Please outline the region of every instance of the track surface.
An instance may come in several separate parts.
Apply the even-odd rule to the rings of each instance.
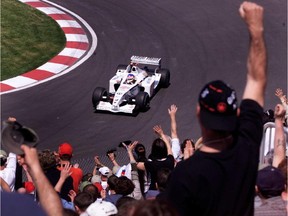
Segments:
[[[197,139],[200,135],[200,131],[195,113],[198,93],[203,84],[214,79],[223,79],[234,87],[241,99],[246,73],[246,63],[248,48],[248,34],[245,26],[238,14],[238,8],[241,2],[228,0],[218,1],[212,1],[204,0],[200,1],[182,0],[177,1],[147,0],[138,1],[130,0],[117,1],[113,0],[98,1],[92,0],[77,0],[61,1],[54,0],[54,2],[72,11],[86,20],[96,33],[98,38],[98,44],[94,55],[83,64],[70,73],[48,82],[17,92],[1,95],[1,115],[2,121],[9,116],[14,116],[23,124],[32,128],[39,134],[40,140],[39,149],[47,148],[56,150],[59,143],[66,141],[70,142],[75,148],[75,158],[91,157],[96,154],[104,154],[108,148],[116,147],[120,141],[128,139],[137,140],[148,146],[155,137],[151,128],[156,124],[161,124],[166,133],[170,133],[170,123],[167,109],[173,103],[178,106],[177,119],[180,140],[188,137]],[[151,109],[145,113],[141,113],[136,117],[107,114],[97,114],[92,111],[91,96],[94,88],[98,86],[108,87],[108,80],[114,75],[117,64],[127,64],[131,55],[140,55],[162,58],[163,67],[170,69],[171,73],[171,85],[166,89],[161,89],[151,102]],[[287,1],[281,0],[259,1],[265,8],[265,25],[267,45],[269,60],[269,80],[266,93],[266,102],[265,109],[273,108],[278,101],[274,94],[275,88],[287,89]]]

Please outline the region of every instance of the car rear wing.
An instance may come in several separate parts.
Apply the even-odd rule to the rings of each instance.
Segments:
[[[154,65],[161,66],[161,58],[148,57],[138,56],[132,56],[131,59],[131,63],[142,64]]]

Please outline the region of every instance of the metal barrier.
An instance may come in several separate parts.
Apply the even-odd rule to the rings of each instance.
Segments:
[[[267,153],[274,149],[274,145],[275,129],[275,123],[273,122],[267,122],[269,123],[265,123],[263,127],[263,135],[261,143],[259,160],[260,164],[264,163],[265,155],[266,157]],[[287,140],[288,134],[288,128],[286,127],[284,127],[284,132],[286,139],[286,152],[288,148],[288,138]],[[287,156],[287,151],[286,154]]]

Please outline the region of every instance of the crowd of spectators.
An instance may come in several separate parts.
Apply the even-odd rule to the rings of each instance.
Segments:
[[[250,2],[243,2],[239,8],[240,15],[247,25],[250,36],[250,47],[247,64],[248,66],[247,81],[240,107],[238,107],[236,93],[230,86],[220,80],[210,82],[200,91],[197,110],[201,131],[201,137],[196,141],[186,137],[182,138],[178,137],[176,115],[179,108],[173,103],[168,109],[168,114],[170,118],[170,134],[165,132],[160,125],[155,125],[151,130],[158,136],[151,144],[151,151],[146,153],[146,147],[138,141],[123,141],[119,145],[126,149],[129,164],[120,164],[116,159],[115,150],[107,150],[107,155],[113,165],[112,167],[103,164],[98,156],[94,157],[95,167],[89,172],[84,172],[81,168],[81,164],[72,164],[73,146],[69,143],[65,142],[59,145],[57,150],[37,150],[37,147],[21,143],[17,152],[0,150],[1,211],[3,215],[49,215],[53,216],[62,215],[97,216],[121,215],[132,216],[165,215],[169,216],[184,215],[274,215],[283,216],[288,214],[287,200],[287,169],[286,140],[284,129],[287,125],[287,100],[281,89],[276,90],[275,95],[281,100],[281,104],[277,104],[273,112],[273,117],[268,120],[275,122],[275,133],[272,158],[264,164],[259,164],[259,152],[263,130],[263,125],[267,118],[267,112],[263,112],[265,86],[266,82],[266,52],[263,34],[263,7]],[[21,136],[21,128],[15,118],[9,118],[7,124],[12,125],[10,130],[17,130]],[[29,128],[24,135],[35,136]],[[25,181],[21,178],[26,175]],[[17,127],[12,127],[17,123]]]

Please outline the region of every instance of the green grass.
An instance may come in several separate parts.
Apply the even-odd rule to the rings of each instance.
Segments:
[[[1,81],[35,69],[51,59],[61,51],[65,46],[66,41],[65,34],[57,23],[51,18],[40,11],[30,6],[20,2],[17,0],[1,0]]]

